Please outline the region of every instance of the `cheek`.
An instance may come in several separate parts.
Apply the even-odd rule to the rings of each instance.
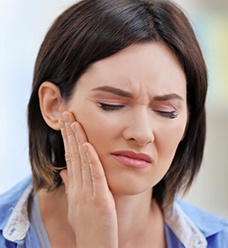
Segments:
[[[99,155],[104,148],[105,147],[109,145],[110,144],[108,144],[110,140],[113,140],[113,136],[116,135],[112,132],[116,129],[113,128],[116,127],[116,123],[108,119],[104,116],[100,115],[97,113],[89,111],[85,111],[81,114],[77,115],[77,120],[82,126],[87,136],[88,140],[95,148]]]
[[[162,129],[158,135],[159,136],[157,140],[157,146],[158,152],[164,154],[164,157],[169,157],[169,160],[172,160],[175,154],[177,148],[181,140],[183,139],[185,131],[186,125],[186,121],[182,121],[184,122],[177,123],[177,125],[174,125],[168,129],[164,128],[163,131]]]

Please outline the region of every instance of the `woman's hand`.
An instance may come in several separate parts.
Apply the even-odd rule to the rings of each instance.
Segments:
[[[68,221],[75,234],[77,248],[118,248],[118,240],[117,219],[114,200],[107,183],[104,171],[98,156],[95,150],[91,144],[87,142],[87,138],[81,125],[77,122],[72,114],[68,112],[64,112],[63,117],[60,121],[61,131],[64,143],[65,151],[65,157],[67,165],[67,170],[60,171],[60,174],[65,184],[68,202]]]

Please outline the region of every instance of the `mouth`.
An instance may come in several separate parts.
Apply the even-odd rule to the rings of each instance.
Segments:
[[[152,165],[152,158],[148,155],[144,153],[136,153],[132,151],[118,151],[113,153],[112,154],[112,155],[117,161],[126,166],[127,166],[140,169],[146,168]]]

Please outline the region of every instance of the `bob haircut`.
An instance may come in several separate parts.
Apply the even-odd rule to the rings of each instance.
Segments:
[[[202,160],[206,134],[205,101],[207,89],[207,69],[201,51],[190,22],[180,7],[170,1],[164,0],[84,0],[75,4],[63,12],[55,21],[46,35],[39,51],[35,66],[31,97],[28,106],[29,152],[33,176],[34,191],[44,188],[50,191],[60,187],[62,180],[58,172],[66,166],[63,141],[60,131],[53,130],[46,124],[42,116],[39,104],[38,91],[41,84],[45,81],[50,81],[59,87],[62,97],[65,101],[69,100],[80,76],[95,62],[110,56],[129,46],[137,43],[160,42],[166,45],[177,58],[185,73],[187,84],[187,101],[189,116],[185,136],[179,144],[170,168],[164,177],[153,189],[153,197],[161,207],[171,205],[177,193],[187,191],[191,185],[201,165]]]

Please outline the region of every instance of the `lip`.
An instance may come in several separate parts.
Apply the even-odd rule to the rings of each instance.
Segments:
[[[152,158],[148,155],[144,153],[137,153],[133,151],[119,151],[112,153],[112,156],[119,162],[127,166],[141,169],[145,168],[151,165],[152,161]]]

